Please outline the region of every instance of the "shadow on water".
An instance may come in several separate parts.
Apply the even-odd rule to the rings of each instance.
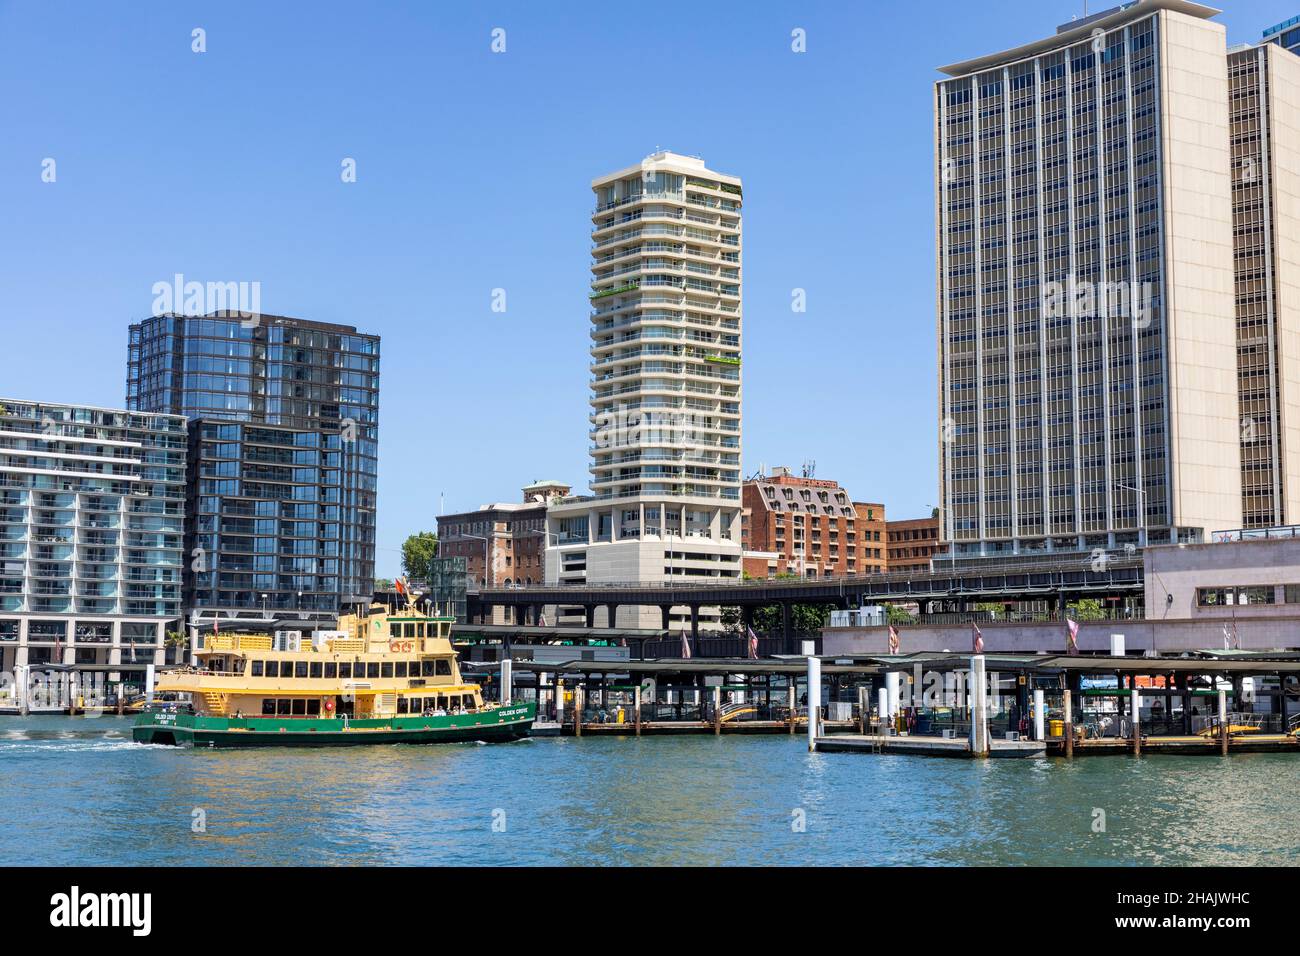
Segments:
[[[0,854],[13,864],[222,865],[333,864],[706,865],[991,865],[1014,864],[1251,865],[1300,863],[1300,827],[1287,803],[1300,767],[1286,755],[973,761],[807,753],[803,740],[785,737],[537,739],[507,744],[222,751],[139,746],[129,742],[129,719],[38,717],[0,720],[0,813],[23,824],[0,833]]]

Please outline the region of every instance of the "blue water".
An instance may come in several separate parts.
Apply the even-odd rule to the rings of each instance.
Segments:
[[[980,761],[845,754],[809,755],[802,737],[549,738],[494,745],[386,746],[331,750],[219,751],[140,746],[129,742],[129,719],[40,717],[0,719],[0,852],[7,865],[517,864],[522,865],[682,864],[939,865],[1004,864],[1275,865],[1300,863],[1300,816],[1295,813],[1300,760],[1283,755],[1094,757],[1067,762],[1061,759]],[[206,831],[193,832],[196,808],[206,817]],[[1106,831],[1094,832],[1101,810]]]

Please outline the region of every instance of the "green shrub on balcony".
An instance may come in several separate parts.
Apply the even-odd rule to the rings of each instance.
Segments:
[[[635,283],[606,290],[599,292],[593,292],[589,297],[592,299],[596,299],[625,292],[638,290],[639,286]]]

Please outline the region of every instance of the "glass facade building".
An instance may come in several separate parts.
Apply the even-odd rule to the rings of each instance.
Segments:
[[[164,660],[166,631],[182,619],[182,581],[187,442],[184,418],[76,405],[0,399],[0,670],[54,663],[87,669],[116,681],[129,671]]]
[[[130,407],[189,415],[190,444],[187,601],[200,614],[219,611],[260,624],[290,616],[325,622],[352,605],[368,603],[373,592],[378,428],[379,338],[348,327],[281,317],[216,314],[202,317],[158,316],[130,326],[128,400]]]

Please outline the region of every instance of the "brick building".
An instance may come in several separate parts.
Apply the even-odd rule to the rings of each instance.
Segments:
[[[886,530],[885,509],[882,504],[857,502],[835,481],[795,476],[784,468],[775,468],[770,475],[760,475],[745,482],[742,494],[742,541],[744,549],[744,570],[750,577],[765,578],[788,574],[811,578],[884,572],[886,563]]]
[[[478,510],[438,517],[439,557],[465,557],[468,583],[471,591],[483,586],[540,585],[545,581],[546,513],[550,501],[569,494],[570,486],[556,481],[540,481],[523,488],[523,501],[518,503],[495,503],[481,506]],[[490,562],[490,570],[485,574],[485,559]]]
[[[931,557],[942,550],[939,540],[939,518],[935,517],[887,521],[887,559],[889,571],[929,571]]]

